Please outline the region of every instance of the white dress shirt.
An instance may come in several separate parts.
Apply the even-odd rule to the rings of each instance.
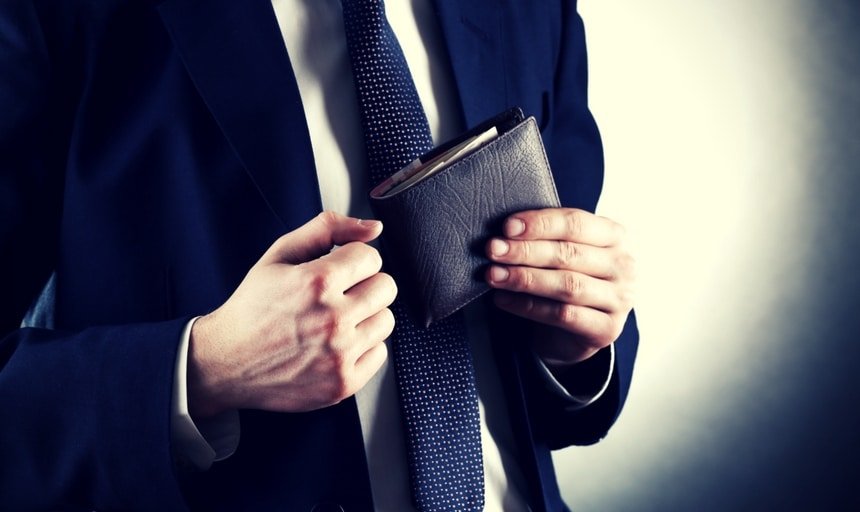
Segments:
[[[366,163],[358,108],[344,34],[340,0],[271,0],[297,80],[310,135],[324,209],[364,218],[372,218],[366,194]],[[525,478],[518,464],[518,457],[500,380],[483,320],[484,313],[478,305],[466,308],[467,327],[476,367],[485,480],[486,510],[527,510]],[[461,130],[456,90],[448,70],[447,52],[430,0],[389,0],[386,4],[386,14],[403,50],[429,123],[434,142],[438,144],[457,135]],[[383,511],[412,511],[405,446],[392,361],[390,360],[356,395],[376,510]],[[194,423],[188,414],[185,375],[191,321],[183,338],[177,363],[174,403],[173,437],[181,458],[198,468],[205,469],[214,461],[231,455],[240,439],[237,414],[232,411],[210,421]],[[574,405],[585,406],[598,398],[606,389],[614,362],[612,349],[605,383],[598,393],[588,397],[571,397],[544,367],[547,380]]]

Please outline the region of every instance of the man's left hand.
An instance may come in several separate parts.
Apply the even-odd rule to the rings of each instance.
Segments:
[[[627,248],[624,228],[614,221],[580,210],[566,207],[518,212],[506,219],[503,230],[505,238],[494,238],[487,243],[486,253],[493,263],[487,270],[486,277],[489,284],[496,289],[495,304],[502,309],[541,324],[540,335],[536,337],[534,349],[548,366],[557,368],[583,361],[614,342],[620,335],[627,317],[633,306],[633,289],[635,278],[634,260]]]

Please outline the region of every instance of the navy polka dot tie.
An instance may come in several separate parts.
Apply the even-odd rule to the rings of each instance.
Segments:
[[[410,319],[398,300],[392,307],[397,321],[394,336],[394,358],[396,375],[407,436],[407,448],[414,503],[420,511],[474,511],[483,509],[484,493],[479,411],[473,364],[461,316],[455,315],[435,324],[429,329],[418,328]],[[433,146],[430,130],[402,51],[386,19],[382,0],[341,0],[348,46],[360,107],[371,186],[375,185],[399,170]]]

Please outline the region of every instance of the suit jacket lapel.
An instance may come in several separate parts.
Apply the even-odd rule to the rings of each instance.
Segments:
[[[266,0],[164,0],[157,8],[196,87],[268,205],[286,227],[291,228],[321,210],[312,149],[297,84],[270,1]],[[505,96],[505,68],[501,35],[500,10],[488,0],[435,0],[436,10],[449,53],[466,125],[472,126],[508,107]],[[292,195],[291,190],[303,191]]]
[[[288,230],[293,228],[321,210],[313,155],[297,84],[270,1],[266,0],[167,0],[158,5],[158,10],[193,81],[219,125],[268,205]]]
[[[436,10],[448,50],[463,111],[463,117],[467,127],[471,127],[507,108],[505,93],[506,88],[505,63],[501,35],[501,10],[489,0],[435,0]]]

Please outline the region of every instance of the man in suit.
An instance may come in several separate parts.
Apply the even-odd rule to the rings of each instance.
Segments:
[[[394,323],[389,307],[397,291],[372,244],[384,228],[379,222],[347,216],[363,209],[363,158],[354,96],[336,88],[352,87],[339,31],[339,2],[197,0],[69,2],[11,0],[0,6],[0,196],[0,269],[2,273],[0,421],[0,508],[22,509],[273,510],[398,509],[409,501],[401,432],[385,345]],[[538,119],[564,208],[517,213],[487,248],[487,280],[498,292],[467,314],[481,400],[487,508],[562,510],[549,449],[598,441],[612,424],[626,397],[637,341],[631,306],[632,268],[619,225],[593,215],[603,175],[599,134],[587,109],[584,38],[574,2],[459,2],[441,0],[387,5],[438,143],[514,104]],[[335,44],[319,55],[312,51],[322,44]]]

